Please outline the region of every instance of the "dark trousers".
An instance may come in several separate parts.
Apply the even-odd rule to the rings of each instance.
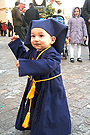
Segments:
[[[8,29],[8,37],[10,37],[11,36],[10,33],[12,30],[12,37],[13,35],[13,30]]]
[[[1,36],[3,36],[3,30],[1,30]]]
[[[19,36],[23,42],[23,38],[21,26],[14,26],[14,29],[15,35],[19,35]]]

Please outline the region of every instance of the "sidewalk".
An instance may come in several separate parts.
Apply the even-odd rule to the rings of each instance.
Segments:
[[[67,59],[63,58],[62,59],[61,66],[63,81],[66,92],[69,108],[71,117],[72,127],[72,131],[71,135],[90,135],[90,61],[88,58],[88,47],[86,46],[82,46],[82,58],[83,62],[81,63],[77,62],[76,59],[76,55],[75,58],[75,63],[70,63],[69,59],[69,55]],[[27,77],[18,77],[18,70],[16,67],[16,60],[13,54],[7,45],[9,41],[10,43],[10,37],[0,37],[0,135],[30,135],[30,132],[28,131],[24,131],[26,132],[19,131],[14,128],[16,118],[19,106],[24,92],[25,86],[27,82]],[[68,47],[69,49],[69,44]]]

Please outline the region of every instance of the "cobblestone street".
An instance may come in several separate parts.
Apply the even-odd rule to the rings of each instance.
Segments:
[[[90,135],[90,61],[88,57],[88,47],[86,46],[82,46],[82,63],[80,63],[76,61],[77,57],[76,56],[78,55],[75,55],[75,63],[71,63],[69,60],[69,55],[66,60],[63,56],[62,58],[61,65],[61,69],[62,73],[63,81],[66,92],[69,108],[71,117],[72,127],[72,131],[71,135]],[[20,103],[24,92],[25,86],[27,82],[27,77],[19,77],[18,74],[18,70],[16,66],[16,60],[13,54],[10,49],[9,50],[8,43],[9,43],[11,38],[9,37],[0,37],[0,135],[30,135],[30,131],[24,131],[24,132],[16,130],[14,126],[15,124],[17,114]],[[69,50],[69,46],[68,44],[68,48]]]

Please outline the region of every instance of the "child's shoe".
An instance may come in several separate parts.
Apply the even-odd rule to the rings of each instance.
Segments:
[[[82,62],[82,59],[81,58],[77,58],[78,63],[79,62]]]
[[[70,58],[70,62],[74,63],[74,58]]]

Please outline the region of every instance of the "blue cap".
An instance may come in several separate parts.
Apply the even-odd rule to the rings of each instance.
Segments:
[[[25,43],[24,41],[25,46],[26,46],[30,49],[32,49],[32,46],[30,41],[31,37],[31,29],[36,28],[41,28],[48,32],[51,36],[55,36],[56,37],[56,41],[55,42],[52,46],[57,50],[57,52],[61,53],[63,49],[66,37],[68,27],[66,25],[54,20],[55,19],[47,19],[43,20],[32,20],[30,24],[29,25],[27,33],[25,39]]]

